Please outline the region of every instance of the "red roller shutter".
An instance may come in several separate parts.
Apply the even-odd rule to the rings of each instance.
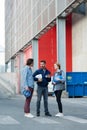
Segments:
[[[55,26],[50,29],[50,30],[40,37],[39,42],[39,63],[41,59],[42,61],[42,59],[46,60],[47,64],[47,68],[51,71],[52,75],[54,72],[53,64],[57,61],[57,51],[56,47],[57,49],[56,44],[56,26]]]
[[[72,15],[69,15],[66,20],[66,70],[67,72],[71,72],[72,70]]]

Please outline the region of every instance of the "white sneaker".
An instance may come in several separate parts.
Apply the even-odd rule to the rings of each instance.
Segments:
[[[30,113],[25,113],[25,115],[24,116],[29,118],[33,118],[35,116]]]
[[[58,113],[54,116],[59,117],[63,117],[64,116],[63,113]]]

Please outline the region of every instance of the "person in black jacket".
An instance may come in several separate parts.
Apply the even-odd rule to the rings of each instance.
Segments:
[[[36,112],[37,116],[40,116],[40,104],[42,96],[43,96],[44,102],[44,107],[45,115],[47,116],[51,116],[51,115],[48,110],[48,84],[51,80],[51,75],[49,74],[51,74],[49,70],[46,69],[46,61],[45,60],[41,60],[40,63],[40,69],[37,70],[33,73],[34,81],[38,82],[37,83],[37,112],[36,110],[37,114]]]

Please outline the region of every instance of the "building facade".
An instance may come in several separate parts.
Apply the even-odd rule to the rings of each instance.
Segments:
[[[5,50],[3,46],[0,46],[0,73],[6,72],[5,71]]]
[[[30,58],[34,58],[34,70],[38,68],[39,66],[39,61],[44,58],[47,62],[47,68],[51,70],[52,75],[54,71],[53,66],[53,64],[57,61],[61,64],[62,68],[65,72],[80,71],[87,71],[87,66],[85,61],[87,52],[86,49],[87,35],[86,37],[87,29],[87,0],[6,0],[5,3],[5,52],[5,57],[6,71],[8,71],[8,69],[12,72],[17,72],[18,76],[18,82],[19,86],[21,86],[21,72],[22,68],[25,64],[27,59]],[[19,88],[18,90],[20,91],[20,87]]]

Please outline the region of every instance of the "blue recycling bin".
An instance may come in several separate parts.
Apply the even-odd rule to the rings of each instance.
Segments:
[[[82,82],[82,72],[67,72],[66,75],[66,82],[67,88],[66,86],[67,90],[67,91],[69,95],[69,97],[76,97],[83,96],[84,92],[84,90]]]
[[[82,78],[83,90],[83,95],[86,96],[87,96],[87,72],[82,72]]]

